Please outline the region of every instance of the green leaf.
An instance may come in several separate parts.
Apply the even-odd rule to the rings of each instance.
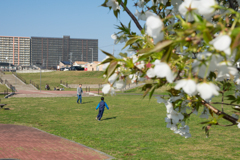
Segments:
[[[134,37],[130,39],[129,39],[126,43],[124,47],[122,49],[126,48],[127,46],[132,44],[136,42],[139,38],[140,37]]]
[[[107,7],[109,7],[105,4],[109,1],[107,0],[105,0],[105,2],[100,6]]]
[[[240,27],[236,28],[234,28],[231,32],[231,37],[233,37],[237,36],[240,32]]]
[[[203,32],[203,38],[208,44],[212,39],[211,34],[206,30]]]
[[[152,84],[146,84],[142,87],[142,91],[145,91],[143,95],[143,98],[146,96],[152,87]]]
[[[118,18],[118,15],[120,12],[118,9],[114,11],[113,12],[116,18]]]
[[[101,64],[103,64],[111,62],[113,59],[111,58],[107,58],[107,59],[100,63]]]
[[[193,13],[193,17],[196,22],[203,22],[203,20],[201,16],[193,12],[191,13]]]
[[[117,61],[113,61],[109,64],[107,74],[108,78],[109,77],[114,73],[118,63]]]
[[[180,93],[182,92],[173,88],[172,88],[168,90],[166,90],[174,96],[178,96],[179,92]]]
[[[150,51],[153,52],[158,52],[162,50],[164,48],[168,46],[174,42],[171,40],[166,40],[161,42],[160,42],[156,44],[155,48]]]
[[[229,95],[225,97],[228,97],[228,100],[232,100],[232,102],[230,103],[232,103],[236,100],[235,96],[231,95]]]
[[[234,40],[232,45],[231,48],[232,50],[239,46],[240,44],[240,33],[239,33]]]
[[[237,47],[237,53],[236,54],[234,63],[236,63],[240,58],[240,47]]]
[[[145,48],[140,50],[139,50],[136,55],[144,53],[146,54],[151,53],[149,52],[153,49],[151,48]]]
[[[112,58],[115,59],[115,57],[111,54],[107,52],[100,49],[103,53]]]
[[[118,54],[122,57],[128,58],[127,57],[127,53],[123,53],[121,52]]]
[[[172,53],[172,47],[169,47],[167,52],[164,54],[163,55],[161,59],[161,62],[169,62],[172,56],[173,51]]]

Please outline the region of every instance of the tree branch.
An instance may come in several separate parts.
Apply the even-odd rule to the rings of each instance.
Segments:
[[[134,22],[139,30],[140,30],[141,32],[142,28],[137,19],[136,18],[127,7],[126,5],[125,7],[123,2],[121,2],[121,5],[131,18]]]
[[[223,118],[233,123],[234,124],[236,124],[238,119],[235,118],[229,115],[224,112],[223,112],[212,106],[208,103],[206,101],[202,100],[201,103],[206,107],[213,111],[213,113],[215,113],[217,115],[224,115]]]
[[[221,104],[233,106],[237,106],[240,107],[240,105],[232,104],[225,103],[217,102],[213,102],[210,104]]]

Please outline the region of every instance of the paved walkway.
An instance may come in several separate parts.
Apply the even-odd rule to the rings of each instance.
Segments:
[[[4,124],[0,124],[0,159],[7,159],[32,160],[105,160],[109,160],[114,158],[104,153],[77,143],[45,132],[34,128],[30,127],[15,125]]]
[[[76,91],[48,91],[42,90],[44,91],[34,90],[36,91],[32,90],[18,90],[14,96],[12,97],[77,97],[77,95]],[[98,91],[90,91],[92,92],[91,93],[88,92],[83,92],[83,95],[82,96],[84,97],[95,96],[91,94],[92,93],[96,93],[97,95]]]

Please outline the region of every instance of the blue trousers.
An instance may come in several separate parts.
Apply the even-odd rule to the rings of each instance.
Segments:
[[[80,103],[82,103],[82,96],[77,94],[78,97],[77,102],[78,103],[80,99]]]
[[[99,114],[97,115],[97,119],[100,120],[101,120],[101,119],[103,115],[104,110],[99,110]]]

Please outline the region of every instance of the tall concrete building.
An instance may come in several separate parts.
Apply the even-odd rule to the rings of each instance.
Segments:
[[[20,37],[4,36],[0,36],[0,62],[8,62],[14,65],[29,66],[30,64],[30,37]]]
[[[82,39],[70,38],[70,36],[63,36],[63,38],[38,37],[31,37],[31,65],[41,64],[45,68],[50,68],[54,67],[54,68],[58,65],[60,61],[84,61],[89,62],[98,61],[98,40],[96,39]]]

